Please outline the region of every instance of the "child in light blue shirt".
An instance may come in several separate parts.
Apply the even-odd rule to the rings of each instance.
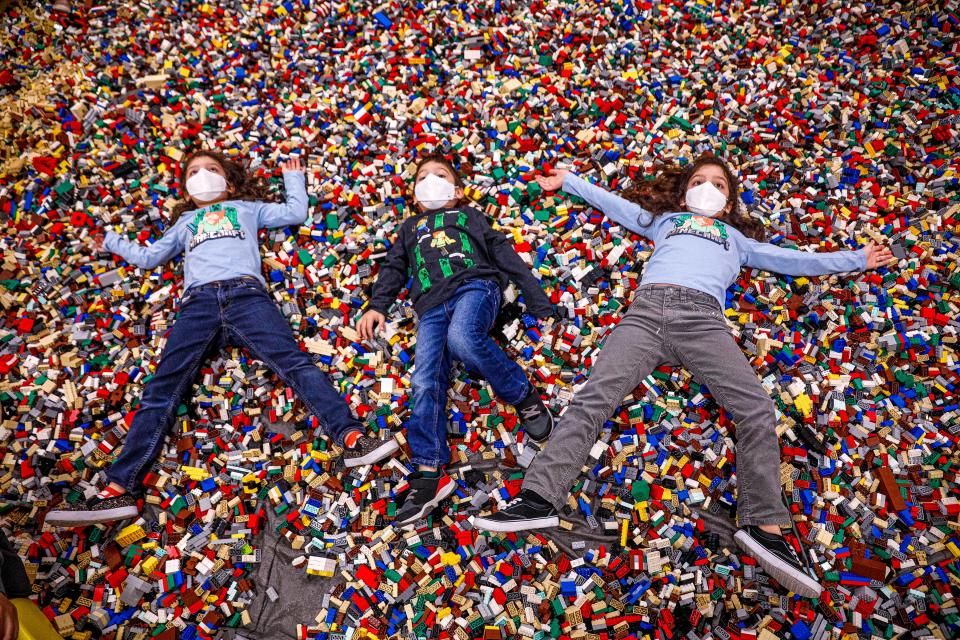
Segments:
[[[818,597],[822,589],[781,535],[781,527],[790,524],[790,514],[781,498],[780,461],[774,405],[724,321],[725,292],[745,266],[795,275],[816,275],[881,267],[894,261],[890,250],[872,244],[860,250],[817,253],[780,248],[760,241],[762,229],[758,223],[737,213],[738,188],[734,173],[719,159],[706,155],[684,169],[669,169],[651,183],[642,184],[623,199],[564,171],[537,181],[547,192],[560,188],[583,199],[617,223],[654,241],[655,249],[646,264],[640,286],[629,309],[609,335],[586,384],[575,395],[548,446],[527,470],[519,497],[496,513],[475,519],[474,527],[492,531],[511,532],[557,526],[559,509],[566,503],[569,488],[580,472],[596,442],[600,427],[628,394],[659,365],[685,366],[731,414],[736,422],[737,518],[740,526],[735,541],[781,584],[806,597]]]
[[[113,231],[108,231],[102,244],[105,249],[121,256],[128,262],[144,269],[152,269],[179,255],[184,254],[184,272],[183,289],[189,291],[192,287],[216,281],[250,277],[265,285],[261,270],[260,248],[257,236],[258,229],[281,227],[303,223],[307,216],[308,202],[303,171],[283,171],[286,201],[281,203],[227,199],[184,212],[160,239],[147,246],[124,238]]]
[[[142,269],[151,269],[182,253],[184,257],[184,290],[177,319],[169,333],[156,370],[146,384],[119,454],[106,472],[107,485],[96,495],[72,504],[64,503],[47,513],[46,522],[54,526],[77,527],[138,517],[139,501],[148,472],[161,451],[180,404],[189,391],[206,357],[228,345],[243,347],[274,371],[298,396],[314,417],[316,429],[344,447],[344,464],[349,467],[370,464],[388,456],[399,449],[397,441],[369,438],[326,376],[301,349],[291,329],[265,287],[257,238],[259,229],[304,223],[309,213],[305,179],[300,160],[291,160],[282,165],[287,198],[284,203],[264,202],[269,195],[262,182],[247,173],[246,168],[214,151],[202,151],[187,157],[182,166],[181,189],[189,195],[175,208],[173,224],[160,239],[146,247],[110,231],[101,245]],[[115,443],[103,442],[99,448],[109,451]]]
[[[563,175],[562,190],[580,197],[618,224],[655,242],[655,250],[644,266],[641,284],[674,284],[710,294],[721,306],[725,306],[725,291],[738,277],[742,267],[751,267],[788,275],[816,275],[865,270],[869,247],[853,251],[809,252],[783,248],[751,238],[720,217],[694,213],[688,210],[654,214],[637,204],[587,182],[572,172]]]

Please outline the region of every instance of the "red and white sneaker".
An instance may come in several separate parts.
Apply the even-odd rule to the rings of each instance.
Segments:
[[[71,505],[65,503],[47,513],[45,523],[51,526],[70,528],[105,523],[137,517],[139,513],[136,499],[128,493],[119,493],[108,487],[94,497],[88,500]]]
[[[364,435],[360,435],[352,447],[345,447],[342,455],[345,467],[349,468],[377,463],[394,454],[400,449],[399,445],[395,439],[380,440]]]
[[[441,472],[437,478],[425,478],[421,472],[415,472],[408,477],[409,489],[404,503],[399,510],[395,520],[396,524],[403,526],[411,524],[424,517],[456,490],[456,483],[450,476]]]

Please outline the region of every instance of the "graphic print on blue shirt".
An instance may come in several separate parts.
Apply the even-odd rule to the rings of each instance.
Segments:
[[[245,235],[238,220],[237,210],[232,206],[223,207],[222,203],[198,210],[195,214],[193,221],[187,224],[188,229],[194,234],[187,250],[192,250],[198,245],[209,240],[224,238],[236,238],[243,239]]]
[[[669,238],[676,235],[693,235],[717,243],[729,251],[730,243],[726,225],[722,222],[710,217],[691,214],[683,214],[673,218],[674,227],[664,237]]]
[[[432,286],[426,262],[435,262],[439,264],[443,278],[449,278],[457,272],[473,267],[476,263],[468,256],[474,254],[474,249],[467,235],[467,214],[462,211],[452,210],[448,219],[447,212],[441,212],[425,215],[415,221],[416,243],[414,253],[416,274],[424,292]],[[452,237],[448,234],[459,235],[459,241]]]

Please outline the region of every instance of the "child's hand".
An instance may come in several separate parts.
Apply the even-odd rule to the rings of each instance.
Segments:
[[[363,314],[357,325],[357,329],[363,339],[370,340],[377,334],[383,335],[383,326],[386,320],[384,315],[378,311],[374,310],[369,310]]]
[[[286,161],[281,165],[283,173],[294,172],[302,172],[304,168],[299,158],[291,158]]]
[[[550,176],[540,176],[536,177],[536,181],[541,188],[545,191],[554,191],[561,188],[563,184],[565,176],[570,172],[564,169],[552,169]]]
[[[865,247],[867,260],[866,269],[874,269],[888,266],[897,262],[897,259],[888,247],[876,244],[875,242],[871,242]]]

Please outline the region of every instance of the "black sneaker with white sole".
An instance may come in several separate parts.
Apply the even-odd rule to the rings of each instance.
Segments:
[[[550,435],[554,427],[554,416],[542,401],[538,389],[532,385],[527,395],[515,408],[525,432],[534,440],[538,442],[544,442]]]
[[[409,488],[407,492],[405,501],[398,511],[395,518],[396,524],[403,526],[409,525],[424,517],[446,498],[453,493],[456,488],[456,483],[451,477],[444,473],[434,478],[425,478],[421,472],[415,472],[408,477]]]
[[[379,440],[362,434],[358,439],[354,447],[350,448],[345,448],[342,455],[345,467],[349,468],[377,463],[400,450],[396,439]]]
[[[542,497],[530,490],[520,490],[522,491],[501,510],[488,516],[476,517],[473,522],[475,528],[493,532],[513,532],[554,527],[559,526],[559,515],[556,509]]]
[[[781,536],[765,532],[757,526],[746,526],[735,533],[734,540],[746,553],[755,559],[768,574],[790,591],[807,598],[819,598],[822,592],[822,587],[818,581],[808,573],[791,545]]]
[[[68,528],[86,526],[111,522],[136,517],[140,514],[135,500],[129,493],[124,495],[100,498],[95,497],[88,500],[71,505],[65,504],[48,512],[45,519],[46,523],[52,526]]]

